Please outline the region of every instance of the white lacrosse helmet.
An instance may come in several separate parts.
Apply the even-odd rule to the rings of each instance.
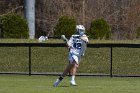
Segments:
[[[85,27],[82,25],[76,25],[76,32],[81,35],[84,35],[85,33]]]

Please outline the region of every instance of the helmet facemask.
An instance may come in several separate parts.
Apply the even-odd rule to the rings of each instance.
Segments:
[[[80,35],[84,35],[85,34],[85,30],[81,29],[77,29],[77,33]]]

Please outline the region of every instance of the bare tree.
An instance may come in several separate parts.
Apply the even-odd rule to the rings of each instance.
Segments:
[[[112,38],[115,39],[135,39],[136,35],[135,30],[140,24],[140,0],[36,0],[36,37],[38,37],[38,35],[46,35],[53,36],[53,30],[61,15],[62,16],[70,16],[76,19],[78,25],[79,24],[84,24],[86,27],[87,30],[90,26],[91,21],[92,21],[98,18],[104,18],[110,25],[112,29]],[[0,6],[1,10],[0,11],[0,15],[7,13],[10,11],[15,11],[20,14],[22,15],[22,9],[17,9],[18,7],[22,7],[22,1],[24,0],[10,0],[12,1],[6,0],[1,0],[0,2]]]

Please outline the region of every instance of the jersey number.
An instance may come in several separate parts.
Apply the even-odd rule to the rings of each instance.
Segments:
[[[80,43],[74,43],[73,47],[77,49],[81,49],[81,45],[83,44]]]

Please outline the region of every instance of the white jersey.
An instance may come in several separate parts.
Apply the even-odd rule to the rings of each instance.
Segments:
[[[85,52],[86,48],[86,44],[87,45],[85,41],[84,41],[79,37],[80,36],[75,34],[73,35],[72,35],[68,42],[69,47],[70,45],[70,51],[68,52],[77,56],[83,56]]]

